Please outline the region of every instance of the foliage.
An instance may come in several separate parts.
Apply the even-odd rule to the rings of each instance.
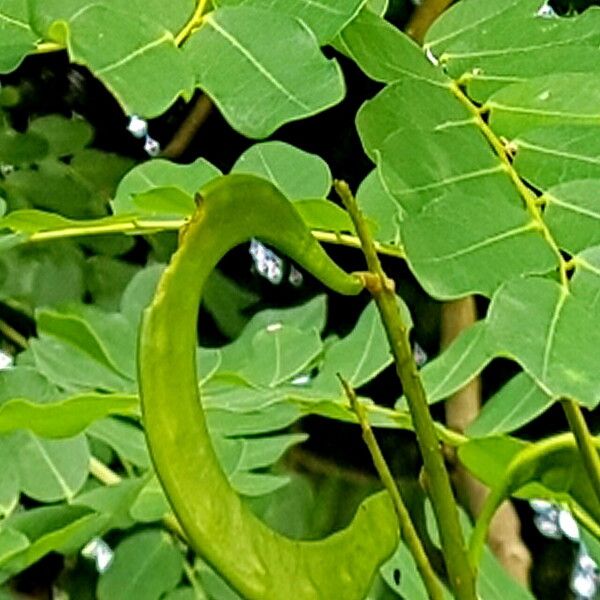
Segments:
[[[374,169],[356,190],[378,251],[404,261],[428,296],[443,301],[476,294],[488,300],[485,316],[419,371],[430,404],[448,398],[498,357],[512,361],[515,375],[491,397],[464,437],[435,424],[439,439],[458,448],[459,459],[493,491],[473,534],[466,523],[480,596],[489,600],[511,585],[511,598],[532,597],[509,581],[488,551],[478,561],[489,518],[504,497],[545,498],[569,506],[578,521],[597,537],[600,515],[596,444],[585,427],[570,419],[574,434],[526,440],[513,434],[559,401],[571,416],[600,403],[599,307],[600,267],[598,136],[600,10],[593,8],[564,18],[542,8],[540,0],[460,0],[432,26],[422,49],[383,17],[386,3],[349,0],[322,3],[300,0],[143,1],[6,0],[0,4],[0,73],[8,74],[42,54],[66,50],[70,62],[86,67],[112,94],[125,113],[148,119],[162,115],[180,98],[190,100],[196,89],[208,95],[231,127],[248,138],[263,139],[288,122],[306,118],[340,103],[345,93],[344,76],[331,46],[381,86],[356,114],[357,132]],[[237,181],[253,189],[216,219],[214,246],[204,248],[202,280],[217,263],[216,253],[259,233],[314,273],[314,240],[359,247],[356,224],[331,197],[332,170],[320,157],[278,140],[254,143],[226,170],[201,157],[183,166],[160,157],[140,163],[93,146],[94,130],[84,119],[57,115],[36,116],[22,128],[14,117],[10,87],[0,91],[0,229],[0,299],[3,309],[35,323],[35,334],[25,340],[9,326],[7,339],[21,347],[14,367],[0,372],[0,580],[6,582],[51,552],[72,556],[100,537],[116,542],[112,566],[93,581],[98,598],[235,598],[251,584],[230,565],[239,559],[209,522],[209,540],[191,541],[199,556],[192,559],[150,460],[142,426],[138,386],[157,391],[168,380],[178,395],[183,389],[166,376],[198,378],[210,438],[203,441],[219,458],[228,506],[248,506],[271,527],[294,538],[319,538],[335,529],[327,499],[281,462],[285,452],[308,438],[297,424],[309,414],[351,424],[357,419],[339,385],[338,372],[358,391],[372,427],[414,430],[406,399],[400,396],[392,409],[374,403],[368,387],[391,363],[386,331],[372,302],[347,334],[336,338],[326,329],[327,301],[322,295],[291,308],[259,311],[249,321],[243,311],[257,300],[218,270],[205,282],[205,306],[225,334],[236,338],[221,347],[198,346],[196,367],[167,364],[165,379],[154,379],[182,339],[192,340],[183,350],[193,352],[196,332],[173,311],[157,347],[137,366],[137,341],[142,311],[150,303],[179,233],[184,245],[203,189],[238,198]],[[369,598],[428,597],[402,541],[391,558],[385,543],[367,550],[378,568]],[[274,565],[280,544],[264,555],[279,592],[292,567]],[[196,276],[176,291],[190,312],[201,282]],[[156,455],[163,432],[150,424],[148,435],[163,483],[166,467]],[[284,213],[262,204],[261,189],[277,196]],[[167,485],[167,494],[179,517],[186,511],[177,492]],[[148,240],[143,260],[130,260],[141,245],[134,235]],[[361,498],[345,498],[340,511],[352,513]],[[412,325],[408,307],[399,301],[407,333]],[[314,577],[330,576],[341,556]],[[185,503],[207,490],[189,487]],[[244,507],[240,523],[252,519]],[[245,229],[264,220],[258,232]],[[351,548],[345,558],[361,557]]]

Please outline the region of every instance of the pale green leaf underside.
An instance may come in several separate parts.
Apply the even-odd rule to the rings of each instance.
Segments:
[[[336,62],[327,60],[321,53],[313,34],[299,21],[284,14],[241,6],[222,8],[206,16],[203,26],[184,45],[183,52],[195,75],[197,83],[212,99],[232,126],[246,136],[257,138],[266,137],[285,122],[309,116],[339,102],[344,94],[344,85],[340,69]],[[289,48],[295,49],[292,57]]]
[[[85,507],[62,505],[38,507],[15,513],[6,520],[0,530],[0,545],[5,551],[0,558],[0,580],[4,581],[11,575],[23,570],[28,566],[36,562],[45,555],[53,551],[64,553],[74,553],[89,540],[100,532],[106,521],[103,517]],[[12,541],[6,553],[6,541]]]
[[[43,502],[53,502],[65,499],[71,500],[84,484],[88,476],[90,455],[86,439],[83,435],[63,440],[54,440],[42,439],[30,433],[21,432],[11,435],[19,467],[19,479],[22,492],[30,497]]]
[[[121,460],[126,461],[136,466],[146,469],[150,468],[150,459],[146,444],[145,438],[142,430],[131,422],[111,417],[97,420],[85,431],[89,437],[99,440],[105,443],[114,450]],[[135,399],[138,403],[139,409],[139,399],[135,395]]]
[[[0,473],[0,519],[9,515],[16,507],[18,503],[20,492],[20,484],[18,470],[18,466],[15,462],[12,456],[12,447],[7,444],[0,444],[0,460],[4,466]],[[4,550],[2,550],[2,536],[0,532],[0,564],[2,563]]]

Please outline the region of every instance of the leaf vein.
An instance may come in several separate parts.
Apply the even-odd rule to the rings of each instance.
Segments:
[[[206,22],[221,35],[239,52],[259,71],[264,78],[268,81],[279,91],[297,106],[306,111],[312,111],[311,107],[298,98],[292,93],[271,73],[266,69],[254,55],[241,44],[238,40],[222,27],[216,23],[214,19],[207,15]]]
[[[148,51],[172,39],[172,33],[167,32],[162,36],[144,45],[122,58],[96,71],[96,75],[102,75],[114,70],[128,63],[132,60],[144,54]]]

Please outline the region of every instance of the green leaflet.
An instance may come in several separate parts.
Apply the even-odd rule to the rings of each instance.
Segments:
[[[354,17],[365,0],[329,0],[325,1],[305,0],[216,0],[216,6],[247,6],[281,12],[304,21],[316,36],[320,45],[326,44]]]
[[[380,319],[375,303],[371,302],[361,315],[353,331],[343,339],[334,341],[325,349],[324,365],[312,385],[320,392],[335,394],[339,389],[339,380],[336,373],[343,373],[346,380],[356,389],[372,379],[394,361],[388,349],[386,334]],[[399,302],[403,315],[407,316],[406,322],[412,326],[412,322],[407,308],[400,299]]]
[[[478,437],[511,432],[532,420],[543,412],[556,400],[545,393],[530,376],[523,372],[517,375],[502,387],[496,394],[486,401],[479,415],[474,422],[469,425],[467,432],[469,436]]]
[[[175,587],[181,578],[183,567],[183,556],[167,533],[157,530],[147,530],[135,534],[122,541],[115,550],[114,562],[108,570],[100,576],[97,589],[97,600],[128,600],[134,598],[142,598],[146,600],[157,600]]]
[[[39,34],[46,35],[56,21],[68,21],[80,10],[92,4],[102,4],[109,5],[118,10],[128,11],[139,20],[142,15],[145,20],[158,24],[175,35],[182,28],[194,9],[194,0],[173,0],[167,4],[162,0],[87,0],[29,0],[30,8],[30,18],[32,26]]]
[[[598,207],[598,195],[600,191],[600,179],[584,179],[582,180],[574,180],[552,187],[545,192],[542,197],[546,204],[544,219],[553,236],[560,248],[572,254],[593,246],[600,244],[600,211]]]
[[[111,204],[116,215],[123,215],[140,212],[140,205],[133,202],[133,197],[150,191],[156,188],[175,188],[187,193],[192,199],[195,192],[212,179],[221,175],[219,170],[202,157],[187,165],[179,165],[163,159],[156,159],[145,162],[131,169],[120,182],[114,199]]]
[[[80,432],[93,409],[74,414],[67,404],[59,399],[59,390],[31,368],[20,366],[0,372],[0,458],[4,458],[7,466],[1,478],[0,511],[7,513],[12,509],[20,491],[42,502],[53,502],[65,499],[71,499],[87,479],[90,453],[84,436],[69,437]],[[49,435],[69,439],[40,439],[37,434]],[[27,401],[23,398],[35,398],[36,402]]]
[[[530,129],[560,125],[597,125],[599,120],[598,105],[600,101],[600,73],[555,73],[504,87],[490,97],[485,106],[490,112],[490,124],[498,134],[510,139],[517,136]]]
[[[421,374],[428,400],[430,404],[447,398],[463,387],[489,363],[493,356],[486,339],[485,322],[478,321],[459,335],[441,354],[422,368]]]
[[[497,198],[491,203],[487,197],[450,194],[431,202],[418,214],[405,220],[401,227],[401,235],[407,254],[409,264],[426,290],[436,298],[451,299],[470,293],[480,293],[489,297],[504,282],[519,274],[544,273],[557,267],[557,259],[535,223],[524,210],[509,199]]]
[[[343,51],[357,62],[361,68],[369,77],[382,82],[390,83],[405,77],[425,80],[437,84],[443,84],[449,80],[427,60],[421,48],[399,30],[381,17],[368,10],[363,10],[340,34],[338,44]]]
[[[185,59],[175,44],[173,33],[162,21],[169,13],[156,2],[152,2],[149,11],[147,5],[138,2],[90,2],[82,6],[82,2],[35,2],[32,14],[33,26],[46,37],[67,46],[72,61],[86,66],[103,82],[129,114],[138,113],[147,118],[157,116],[164,112],[180,94],[190,97],[195,79]],[[176,15],[180,11],[177,23],[181,23],[182,2],[178,1],[171,14]],[[187,16],[190,3],[185,1],[183,22]],[[161,72],[160,78],[153,78],[151,74]],[[173,27],[176,23],[171,19],[167,25]]]
[[[581,15],[568,18],[546,18],[537,14],[542,3],[536,0],[522,0],[518,2],[487,2],[485,7],[473,0],[467,0],[444,14],[429,31],[426,40],[426,48],[438,58],[452,79],[465,81],[469,96],[481,104],[499,89],[510,84],[557,72],[593,72],[598,70],[598,53],[600,11],[592,8]]]
[[[577,179],[600,178],[600,140],[595,127],[571,125],[556,125],[539,129],[528,130],[519,135],[513,142],[516,152],[514,167],[524,179],[539,189],[545,190],[552,186]]]
[[[400,245],[400,222],[402,215],[389,191],[385,187],[385,185],[377,170],[373,170],[361,183],[356,194],[356,199],[363,213],[375,223],[376,238],[382,242],[396,245]]]
[[[8,73],[17,67],[25,56],[34,49],[37,36],[32,30],[28,21],[28,11],[27,0],[4,0],[0,8],[0,73]]]
[[[568,290],[552,280],[535,277],[513,280],[502,287],[492,300],[487,318],[488,334],[491,346],[498,349],[498,353],[514,358],[549,396],[573,398],[585,407],[594,408],[600,401],[600,388],[597,381],[600,370],[600,355],[596,350],[600,344],[600,332],[597,326],[597,309],[589,310],[594,297],[584,290]],[[527,337],[523,336],[523,331],[527,331]]]
[[[266,137],[285,122],[309,116],[336,104],[344,97],[345,89],[342,74],[337,62],[324,58],[311,31],[300,21],[282,13],[243,6],[222,8],[206,16],[202,26],[183,47],[183,54],[195,74],[197,85],[209,95],[233,127],[247,136],[257,138]],[[294,48],[293,60],[288,48]]]
[[[199,209],[183,236],[183,243],[165,272],[152,305],[145,314],[140,339],[139,366],[143,413],[150,451],[158,474],[173,507],[194,548],[203,556],[245,597],[265,600],[284,597],[305,598],[363,598],[379,565],[393,552],[397,543],[397,523],[387,494],[376,495],[362,505],[350,526],[319,542],[296,542],[278,535],[250,513],[233,490],[220,467],[207,430],[203,409],[199,401],[194,356],[196,345],[195,323],[203,284],[221,256],[236,244],[256,236],[277,247],[337,291],[349,294],[358,293],[362,286],[359,280],[346,274],[331,262],[284,198],[271,184],[250,176],[232,175],[214,182],[203,189]],[[254,198],[255,211],[241,211],[248,197]],[[174,393],[179,399],[176,411],[170,401]],[[190,289],[190,280],[197,284]],[[199,254],[206,260],[196,260]]]
[[[60,552],[66,554],[75,552],[94,536],[99,534],[107,522],[106,517],[94,512],[87,507],[70,505],[54,505],[34,508],[16,513],[3,522],[0,531],[0,582],[24,569],[52,551]]]
[[[305,152],[286,143],[275,141],[271,141],[254,145],[243,153],[237,160],[230,172],[253,174],[266,179],[275,185],[290,200],[327,197],[332,185],[332,178],[330,170],[326,162],[318,156]]]

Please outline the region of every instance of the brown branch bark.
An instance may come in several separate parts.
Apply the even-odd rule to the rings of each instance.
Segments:
[[[202,94],[194,102],[188,114],[171,140],[161,153],[161,157],[172,159],[179,158],[186,150],[194,138],[200,128],[209,116],[212,109],[212,103],[206,95]]]
[[[422,44],[428,29],[433,22],[451,5],[454,0],[423,0],[420,4],[415,7],[406,27],[406,33],[419,44]]]
[[[489,528],[488,543],[492,551],[504,567],[517,581],[526,586],[529,582],[529,575],[532,559],[529,551],[520,537],[521,525],[517,514],[511,502],[505,502],[497,512]],[[467,426],[479,415],[481,394],[481,383],[479,377],[475,377],[469,384],[452,396],[446,403],[445,408],[447,426],[463,434]],[[441,327],[441,343],[443,349],[462,331],[475,322],[477,318],[475,303],[472,296],[460,300],[444,304],[442,308]],[[489,492],[488,488],[470,474],[460,463],[456,462],[453,479],[460,500],[474,518],[478,516]]]
[[[454,0],[424,0],[414,9],[406,29],[406,33],[418,43],[422,45],[426,33],[432,23],[452,4]]]

